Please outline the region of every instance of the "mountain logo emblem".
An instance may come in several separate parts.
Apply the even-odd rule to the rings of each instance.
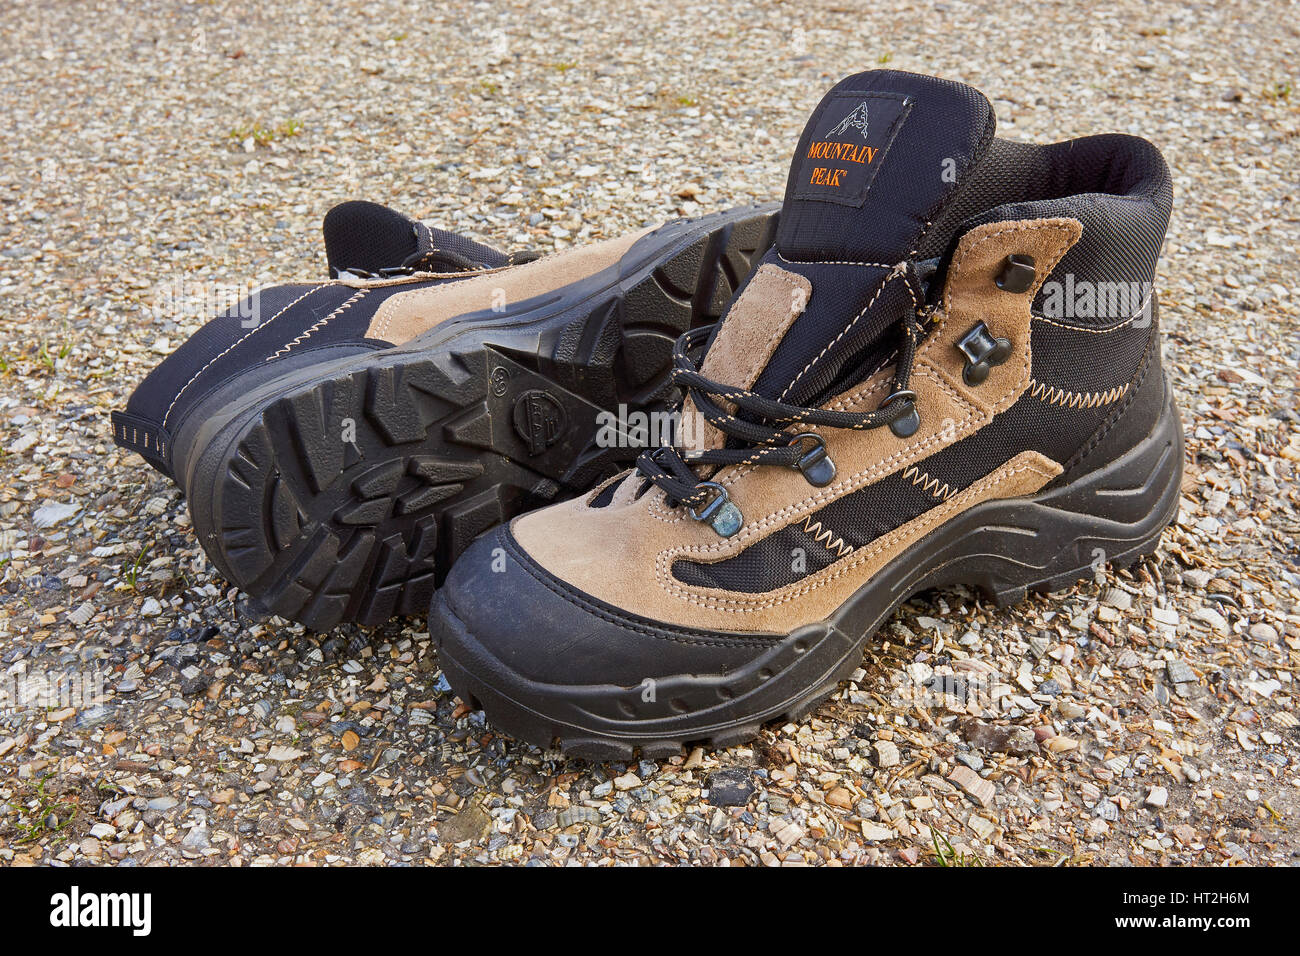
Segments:
[[[850,129],[857,129],[863,138],[867,137],[869,116],[867,102],[863,101],[857,106],[837,125],[826,136],[833,138],[842,136]]]

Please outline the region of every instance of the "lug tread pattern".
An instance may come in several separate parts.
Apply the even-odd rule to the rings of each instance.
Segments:
[[[626,292],[616,309],[596,323],[602,332],[617,322],[617,338],[611,350],[611,334],[594,337],[601,347],[581,353],[583,364],[604,369],[606,360],[611,365],[602,382],[601,399],[611,406],[620,402],[631,405],[670,401],[674,396],[669,380],[672,347],[677,337],[689,329],[716,322],[722,317],[734,294],[760,256],[771,246],[776,235],[777,216],[759,216],[724,225],[694,241],[689,247],[659,265]],[[572,358],[556,350],[555,361],[560,364]],[[588,329],[587,339],[594,340]]]
[[[483,386],[464,375],[447,375],[447,365],[418,359],[404,366],[374,368],[324,382],[272,402],[244,433],[214,486],[214,515],[218,528],[214,558],[225,573],[270,611],[321,630],[349,620],[378,625],[396,613],[420,612],[432,597],[439,566],[450,561],[438,552],[439,525],[445,517],[451,540],[464,540],[476,521],[466,522],[457,508],[441,515],[438,505],[455,501],[468,484],[485,480],[481,451],[446,442],[442,420],[464,415],[457,402],[481,403]],[[496,480],[477,493],[485,503],[515,494],[506,481]],[[344,455],[343,424],[349,418],[355,430],[354,455]],[[522,481],[531,489],[538,481],[529,473]],[[498,503],[491,510],[502,515],[507,509]]]
[[[221,572],[270,612],[320,630],[348,621],[376,626],[396,614],[424,614],[449,565],[476,536],[517,514],[581,491],[625,466],[634,451],[579,445],[559,464],[521,456],[513,425],[490,390],[488,350],[479,346],[460,353],[452,347],[397,355],[388,363],[328,378],[272,400],[235,433],[222,461],[187,491],[211,496],[211,527],[195,519],[199,538]],[[725,221],[651,270],[587,302],[542,354],[525,356],[538,375],[570,391],[590,413],[625,401],[634,407],[658,406],[671,392],[668,375],[672,342],[687,327],[716,320],[738,281],[775,235],[776,215],[766,210],[744,220]]]

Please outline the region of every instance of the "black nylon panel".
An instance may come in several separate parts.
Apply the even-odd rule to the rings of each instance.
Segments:
[[[685,583],[746,593],[762,593],[790,584],[818,571],[933,507],[939,500],[899,472],[853,494],[842,497],[814,513],[762,539],[732,558],[711,564],[678,560],[673,564],[673,575]]]

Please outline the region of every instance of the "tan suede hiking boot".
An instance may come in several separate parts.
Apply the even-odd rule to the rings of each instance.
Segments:
[[[1003,603],[1089,577],[1099,559],[1123,565],[1151,552],[1176,512],[1182,464],[1182,427],[1161,367],[1152,282],[1171,207],[1170,176],[1156,148],[1134,136],[1104,135],[1041,147],[997,140],[989,102],[965,85],[882,70],[851,77],[830,91],[812,117],[795,153],[776,243],[717,328],[684,334],[675,355],[677,381],[688,393],[685,422],[702,417],[692,441],[642,454],[635,470],[574,501],[527,514],[475,543],[458,561],[434,602],[430,625],[451,687],[501,728],[539,746],[595,758],[668,755],[689,743],[731,744],[749,738],[766,720],[803,715],[859,665],[865,641],[911,593],[954,584],[976,585]]]

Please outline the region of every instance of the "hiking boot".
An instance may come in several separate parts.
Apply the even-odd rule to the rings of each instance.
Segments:
[[[677,343],[674,377],[686,392],[679,445],[641,454],[635,469],[576,500],[525,515],[481,538],[460,558],[433,602],[430,624],[444,672],[457,694],[501,729],[536,745],[590,758],[662,757],[690,744],[730,745],[752,737],[766,720],[801,717],[860,665],[865,642],[909,595],[938,586],[975,585],[1003,604],[1091,577],[1105,560],[1122,567],[1151,552],[1177,510],[1182,462],[1181,422],[1161,366],[1152,282],[1171,207],[1170,175],[1157,149],[1138,137],[1105,134],[1042,147],[994,138],[994,113],[983,95],[956,82],[879,70],[846,78],[822,100],[801,137],[792,165],[777,239],[716,329],[692,330]]]
[[[196,535],[218,571],[252,597],[254,607],[322,630],[347,620],[376,625],[396,614],[425,613],[436,582],[473,537],[515,514],[585,490],[632,461],[646,443],[616,424],[665,405],[676,392],[670,380],[672,342],[686,329],[716,321],[754,260],[772,244],[779,206],[748,207],[670,224],[524,262],[369,203],[348,203],[327,215],[324,232],[332,280],[266,288],[208,323],[150,374],[113,419],[114,439],[175,480],[187,496]]]
[[[349,201],[333,207],[324,218],[322,228],[329,276],[336,284],[313,280],[262,288],[214,318],[159,364],[133,392],[124,411],[111,412],[114,443],[136,453],[169,478],[180,480],[173,440],[194,407],[218,388],[238,378],[241,390],[274,378],[287,368],[315,363],[324,358],[371,351],[388,344],[369,338],[366,329],[385,296],[513,265],[536,257],[534,253],[505,254],[462,236],[434,228],[381,205],[363,201]],[[354,295],[367,285],[390,289],[389,293],[368,292],[363,301]],[[400,279],[405,282],[376,283],[362,280]]]

